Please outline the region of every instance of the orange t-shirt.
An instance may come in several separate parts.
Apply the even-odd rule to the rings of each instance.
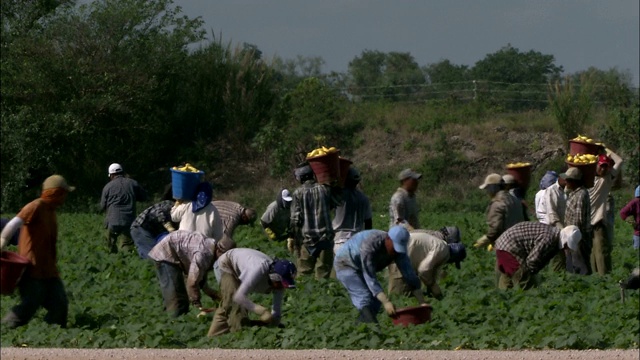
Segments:
[[[57,219],[54,207],[46,203],[40,199],[36,199],[23,207],[17,215],[24,223],[20,232],[18,247],[19,254],[31,260],[32,266],[29,271],[30,277],[41,279],[60,277],[57,267],[57,252],[56,248],[57,240]]]

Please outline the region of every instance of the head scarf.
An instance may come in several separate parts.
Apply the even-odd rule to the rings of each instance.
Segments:
[[[63,204],[65,199],[68,192],[66,189],[59,187],[53,188],[47,189],[42,191],[40,198],[45,203],[55,207],[59,207]]]
[[[196,190],[196,200],[192,201],[192,212],[195,213],[210,204],[212,200],[212,185],[208,182],[202,182],[197,185]]]
[[[547,171],[543,177],[542,177],[539,185],[540,189],[540,190],[544,190],[555,183],[556,182],[558,178],[558,174],[554,171]]]

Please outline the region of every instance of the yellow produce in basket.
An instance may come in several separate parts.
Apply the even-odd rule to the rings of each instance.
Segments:
[[[337,148],[333,147],[328,148],[324,146],[322,146],[316,149],[315,149],[307,154],[307,158],[311,158],[325,155],[329,153],[333,153],[337,151]]]
[[[507,168],[516,168],[529,166],[532,164],[528,162],[518,162],[516,163],[511,163],[507,164]]]
[[[585,136],[578,134],[579,135],[571,140],[576,141],[580,141],[590,143],[594,143],[596,142],[594,140],[586,136]],[[602,143],[596,143],[596,144],[600,145]]]
[[[189,163],[186,163],[185,165],[181,167],[175,166],[174,165],[173,170],[187,172],[199,172],[200,170],[196,168]]]
[[[569,154],[566,158],[566,161],[575,164],[591,164],[596,162],[598,158],[598,156],[597,155],[589,154],[577,154],[573,155]]]

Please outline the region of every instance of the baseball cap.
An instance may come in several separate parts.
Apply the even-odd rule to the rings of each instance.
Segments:
[[[484,189],[489,185],[494,185],[501,184],[503,181],[502,177],[498,174],[494,173],[488,175],[485,179],[483,184],[479,186],[480,189]]]
[[[64,178],[60,175],[52,175],[50,176],[44,180],[42,187],[43,190],[51,189],[56,188],[62,188],[68,191],[69,192],[71,192],[75,190],[75,186],[69,186]]]
[[[274,263],[273,268],[274,272],[279,275],[282,283],[285,288],[295,288],[295,281],[294,279],[297,273],[296,266],[291,261],[282,259],[277,259]]]
[[[445,233],[446,237],[446,241],[449,243],[460,243],[461,241],[461,237],[459,228],[456,226],[449,226],[445,227],[443,232]]]
[[[347,178],[348,179],[355,182],[358,182],[362,179],[358,170],[352,167],[351,167],[348,169]]]
[[[582,173],[579,168],[574,167],[570,167],[566,172],[560,174],[559,176],[564,179],[577,180],[583,179],[582,178]]]
[[[562,249],[565,244],[573,251],[578,251],[579,243],[582,237],[582,235],[578,227],[574,225],[570,225],[560,230],[560,245]]]
[[[598,165],[603,165],[610,166],[611,164],[611,158],[609,157],[605,154],[600,154],[598,157]]]
[[[403,226],[399,225],[395,225],[389,230],[388,235],[392,241],[394,250],[398,253],[407,254],[407,246],[410,236],[408,230]]]
[[[116,174],[124,172],[123,171],[123,169],[121,165],[117,163],[113,163],[109,166],[108,171],[108,175]]]
[[[460,269],[460,264],[466,257],[466,249],[463,243],[451,243],[449,244],[448,244],[450,252],[450,257],[449,262],[454,262],[457,269]]]
[[[402,181],[409,178],[417,179],[415,180],[421,179],[422,175],[423,174],[418,173],[413,170],[409,168],[402,170],[399,174],[398,178],[401,182]]]
[[[282,199],[285,201],[290,202],[292,201],[292,197],[288,189],[283,189],[281,193]]]

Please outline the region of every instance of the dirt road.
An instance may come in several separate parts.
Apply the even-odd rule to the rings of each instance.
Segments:
[[[469,350],[453,351],[426,351],[350,350],[259,350],[199,349],[175,350],[171,349],[89,349],[1,348],[0,353],[2,360],[14,359],[27,360],[55,360],[82,359],[103,360],[126,359],[152,360],[157,359],[194,360],[307,360],[315,359],[326,360],[334,359],[351,360],[481,360],[574,360],[580,359],[591,360],[639,360],[638,350],[537,351],[473,351]]]

